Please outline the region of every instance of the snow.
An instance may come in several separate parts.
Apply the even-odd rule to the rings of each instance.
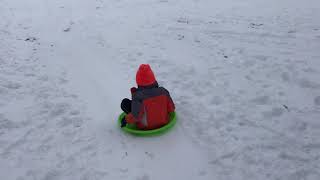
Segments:
[[[316,180],[320,179],[320,32],[320,2],[316,0],[241,0],[134,0],[58,0],[54,1],[32,0],[27,1],[11,0],[0,0],[0,179],[11,180],[68,180],[72,179],[89,180],[114,179],[156,180],[171,179],[216,179],[220,180],[275,179],[301,179]],[[125,134],[115,125],[120,111],[119,105],[123,97],[130,97],[129,90],[135,83],[135,73],[140,63],[151,63],[160,84],[170,90],[177,107],[178,123],[174,130],[160,137],[140,138]]]

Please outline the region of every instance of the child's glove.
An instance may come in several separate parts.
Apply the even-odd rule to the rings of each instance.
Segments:
[[[125,116],[121,121],[121,128],[125,127],[127,124],[126,119],[125,121]]]
[[[132,87],[130,90],[132,95],[133,94],[137,91],[137,88],[136,87]]]

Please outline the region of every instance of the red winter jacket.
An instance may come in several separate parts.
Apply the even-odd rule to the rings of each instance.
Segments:
[[[132,100],[131,111],[126,117],[126,122],[133,124],[135,123],[139,129],[143,129],[148,130],[159,128],[165,125],[169,122],[169,113],[175,111],[175,106],[172,100],[168,91],[165,88],[156,86],[152,86],[140,88],[137,89],[137,91],[132,93]]]

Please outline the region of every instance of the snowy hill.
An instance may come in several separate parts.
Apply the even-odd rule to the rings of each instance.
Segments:
[[[4,180],[92,180],[115,179],[156,180],[170,179],[237,180],[254,180],[275,179],[287,180],[320,180],[320,4],[319,0],[223,0],[57,0],[53,1],[33,0],[26,1],[12,0],[0,0],[0,177]],[[122,98],[129,97],[129,89],[135,85],[135,73],[140,63],[149,63],[155,71],[159,84],[169,89],[177,107],[178,123],[174,130],[164,136],[149,138],[138,138],[121,132],[116,125],[116,119],[120,112],[119,106]]]

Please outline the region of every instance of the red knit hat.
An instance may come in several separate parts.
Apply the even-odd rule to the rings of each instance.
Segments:
[[[156,81],[154,74],[149,64],[141,64],[137,72],[136,77],[136,81],[137,85],[142,86],[146,86],[154,84]]]

